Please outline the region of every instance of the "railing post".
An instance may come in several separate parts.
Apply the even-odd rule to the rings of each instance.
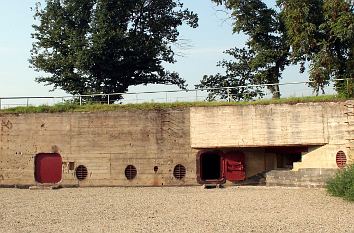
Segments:
[[[83,96],[79,95],[79,101],[80,107],[82,104],[82,97]]]
[[[0,111],[2,108],[2,99],[0,97]]]
[[[110,102],[110,94],[108,94],[107,97],[107,103],[109,106]]]
[[[227,96],[228,102],[231,102],[230,89],[231,88],[227,88]]]
[[[168,101],[168,93],[166,91],[165,95],[166,93],[166,104]]]
[[[198,102],[198,91],[199,90],[195,89],[195,97],[196,97],[195,101]]]
[[[26,105],[28,108],[29,104],[29,98],[27,98],[27,102]]]

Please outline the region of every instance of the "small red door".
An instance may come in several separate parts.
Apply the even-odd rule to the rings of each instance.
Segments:
[[[245,180],[246,177],[244,163],[245,165],[245,155],[241,152],[228,152],[230,153],[225,153],[223,157],[224,159],[224,164],[223,162],[224,168],[224,173],[226,180],[233,181],[241,181]]]
[[[61,181],[62,177],[62,159],[60,155],[55,153],[51,154],[41,153],[42,154],[37,154],[35,158],[35,180],[40,183],[57,183]]]

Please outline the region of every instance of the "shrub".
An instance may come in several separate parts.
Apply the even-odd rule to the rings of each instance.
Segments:
[[[354,201],[354,164],[338,172],[335,177],[334,177],[328,181],[326,186],[327,190],[331,195],[339,197],[342,197],[350,201]]]

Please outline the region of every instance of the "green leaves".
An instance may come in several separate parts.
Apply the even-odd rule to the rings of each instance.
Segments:
[[[329,192],[331,195],[344,198],[349,201],[354,201],[354,165],[351,165],[339,171],[338,172],[335,177],[334,177],[328,181],[326,186],[327,192]]]
[[[340,0],[276,0],[279,10],[271,9],[261,0],[211,0],[216,3],[221,4],[231,10],[234,21],[234,32],[242,32],[249,36],[246,47],[255,53],[249,57],[247,63],[253,75],[249,77],[245,76],[235,76],[234,79],[250,78],[255,79],[257,83],[270,84],[279,82],[283,71],[287,65],[301,63],[300,73],[305,71],[305,65],[309,64],[309,73],[310,85],[316,93],[323,92],[324,87],[334,80],[337,92],[342,96],[353,97],[354,61],[354,7],[352,1]],[[275,98],[279,97],[279,88],[275,86],[268,87]],[[219,74],[218,79],[228,78]],[[236,56],[235,64],[240,64]],[[208,80],[212,84],[211,75]],[[225,67],[227,72],[230,67]]]
[[[310,62],[310,80],[314,82],[311,85],[317,93],[333,79],[347,79],[354,78],[353,52],[354,44],[354,20],[353,5],[350,1],[340,0],[279,0],[278,3],[282,8],[282,16],[286,26],[289,36],[289,43],[292,49],[291,56],[293,63],[302,62]],[[346,80],[342,81],[335,81],[335,86],[338,93],[346,95],[350,92]]]
[[[84,0],[80,1],[72,0],[46,0],[46,6],[42,9],[39,4],[35,12],[35,17],[39,23],[33,26],[35,31],[32,36],[35,40],[32,51],[30,62],[37,71],[43,71],[48,75],[37,78],[37,82],[42,82],[64,90],[72,94],[107,93],[117,92],[121,93],[127,91],[129,86],[152,83],[165,84],[175,84],[184,89],[186,83],[177,73],[165,71],[161,62],[175,63],[174,54],[171,48],[171,44],[177,42],[179,34],[178,27],[185,23],[192,27],[197,27],[198,16],[187,9],[183,9],[183,5],[177,0]]]
[[[248,37],[245,48],[240,50],[236,49],[231,52],[226,51],[235,58],[234,62],[229,61],[227,66],[224,60],[221,65],[226,69],[226,75],[217,74],[216,76],[205,76],[202,81],[202,86],[215,85],[213,78],[217,79],[221,82],[224,78],[230,86],[242,85],[242,83],[255,84],[271,84],[278,83],[281,78],[281,73],[289,63],[288,57],[289,55],[289,47],[287,39],[287,34],[281,17],[275,10],[268,7],[265,3],[260,0],[212,0],[218,4],[224,4],[224,6],[232,11],[232,16],[234,20],[234,26],[233,31],[236,33],[241,32],[245,33]],[[243,97],[243,90],[233,89],[238,92],[237,99],[252,98],[263,95],[261,89],[257,88],[252,94],[248,94]],[[279,86],[268,86],[274,98],[280,98]],[[236,66],[238,70],[230,68]],[[245,57],[242,61],[241,57]]]
[[[204,89],[213,88],[206,91],[210,92],[209,93],[207,101],[212,101],[220,99],[226,99],[238,101],[243,100],[251,100],[257,97],[263,96],[261,88],[256,86],[249,86],[259,84],[251,67],[249,61],[253,59],[255,55],[254,51],[246,49],[241,49],[235,48],[226,51],[225,53],[234,57],[237,61],[229,61],[225,60],[221,61],[218,65],[226,69],[226,74],[222,75],[219,73],[215,75],[205,75],[201,81],[196,87],[200,89]],[[225,87],[234,87],[228,90]]]

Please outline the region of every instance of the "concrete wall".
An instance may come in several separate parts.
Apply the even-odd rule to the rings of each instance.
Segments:
[[[191,147],[196,148],[237,147],[287,146],[296,145],[322,145],[330,143],[343,143],[346,129],[346,118],[345,114],[346,108],[343,103],[300,103],[292,105],[287,104],[271,105],[257,105],[230,107],[229,106],[213,108],[207,107],[201,107],[191,108]]]
[[[266,147],[277,146],[310,145],[312,149],[305,155],[302,162],[297,164],[297,169],[312,168],[336,168],[335,155],[337,150],[342,150],[350,156],[350,151],[354,148],[349,148],[346,139],[350,136],[345,104],[354,104],[354,101],[333,103],[307,103],[291,105],[264,105],[213,107],[198,107],[179,109],[153,110],[121,110],[113,112],[34,114],[0,114],[0,186],[15,185],[35,185],[34,174],[34,156],[39,153],[59,152],[63,159],[63,176],[62,185],[98,186],[145,186],[178,185],[197,185],[196,176],[196,155],[200,149],[217,148],[223,150],[242,150],[246,156],[246,172],[248,177],[276,168],[276,155],[264,152]],[[78,182],[73,171],[69,169],[69,162],[73,162],[75,166],[84,165],[88,168],[88,179]],[[187,171],[185,179],[178,180],[173,177],[173,170],[176,164],[184,165]],[[127,165],[134,165],[138,172],[137,178],[129,182],[123,173]],[[158,166],[158,172],[154,172],[154,166]]]
[[[189,109],[177,109],[175,110],[147,111],[127,111],[88,113],[27,114],[21,115],[1,115],[0,120],[1,124],[0,145],[0,185],[21,184],[35,185],[34,174],[34,156],[39,153],[46,153],[58,150],[63,159],[63,185],[74,185],[78,183],[73,170],[69,170],[69,162],[74,162],[76,167],[81,164],[86,166],[89,174],[87,179],[81,182],[79,186],[102,186],[106,185],[111,186],[120,185],[124,186],[137,185],[170,185],[195,184],[195,158],[190,147],[189,124]],[[180,181],[175,179],[172,174],[174,167],[177,163],[187,167],[186,178]],[[138,172],[136,179],[128,181],[124,174],[125,167],[130,164],[134,165]],[[157,174],[153,170],[154,166],[158,166]]]

